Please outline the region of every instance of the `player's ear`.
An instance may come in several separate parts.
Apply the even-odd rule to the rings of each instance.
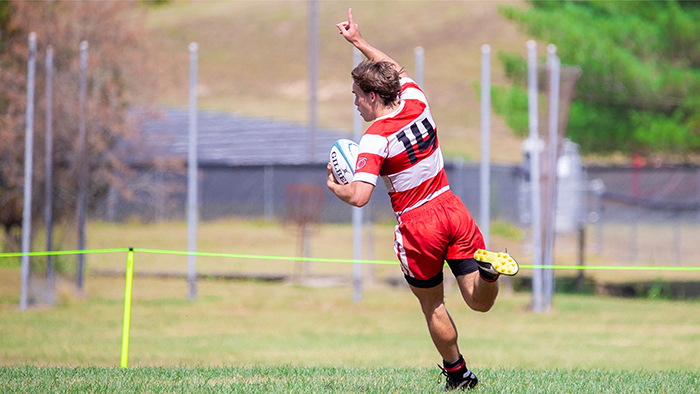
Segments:
[[[377,94],[375,92],[371,91],[370,94],[370,98],[372,103],[374,103],[375,102],[377,98]]]

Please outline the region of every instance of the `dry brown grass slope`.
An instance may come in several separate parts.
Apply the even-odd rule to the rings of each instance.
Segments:
[[[459,156],[469,160],[479,160],[479,102],[471,83],[480,79],[480,46],[487,43],[493,47],[493,82],[498,85],[507,83],[495,54],[498,50],[524,52],[528,37],[517,30],[517,25],[498,15],[498,7],[503,4],[525,6],[523,2],[469,1],[320,1],[319,121],[322,126],[351,130],[353,110],[349,74],[352,64],[352,48],[339,36],[335,24],[347,18],[347,9],[351,7],[364,37],[405,66],[411,74],[414,70],[414,47],[423,45],[426,54],[425,89],[438,124],[442,147],[448,157]],[[149,31],[163,84],[158,96],[161,103],[172,105],[187,105],[188,44],[196,41],[200,46],[199,81],[199,105],[204,108],[289,119],[300,122],[308,121],[307,66],[307,2],[303,1],[201,1],[179,2],[151,9],[149,17]],[[521,139],[514,136],[501,119],[494,116],[492,120],[492,160],[496,162],[519,162]]]

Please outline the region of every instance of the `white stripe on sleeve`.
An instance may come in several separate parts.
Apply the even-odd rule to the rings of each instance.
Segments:
[[[368,153],[380,156],[386,158],[387,156],[388,144],[388,140],[384,137],[379,135],[371,134],[366,134],[361,137],[360,143],[360,147],[358,155],[364,153]]]

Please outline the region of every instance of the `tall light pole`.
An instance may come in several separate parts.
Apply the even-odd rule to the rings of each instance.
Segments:
[[[198,60],[198,44],[193,42],[188,46],[190,57],[189,96],[189,133],[188,156],[188,186],[187,190],[188,200],[187,216],[188,224],[188,269],[187,279],[188,281],[188,299],[192,300],[196,298],[197,291],[196,286],[196,262],[197,238],[198,212],[197,198],[198,194],[198,169],[197,146],[197,94],[196,90],[197,82]]]
[[[53,211],[53,154],[52,103],[53,73],[53,49],[49,45],[47,49],[45,64],[46,72],[46,90],[45,95],[46,109],[45,154],[45,215],[46,237],[46,251],[52,251]],[[54,274],[52,256],[47,255],[47,268],[46,275],[47,283],[53,303],[53,296]]]
[[[490,145],[491,121],[491,47],[486,44],[481,47],[481,115],[480,123],[481,129],[481,152],[480,175],[480,221],[479,225],[487,248],[489,247],[490,233]]]
[[[81,251],[86,249],[86,236],[85,231],[87,203],[87,192],[89,172],[87,164],[86,151],[86,124],[87,78],[88,42],[83,40],[80,44],[80,73],[79,96],[79,137],[78,160],[78,184],[79,188],[78,193],[77,213],[78,221],[78,242],[77,249]],[[85,253],[78,254],[78,262],[76,283],[79,290],[82,291],[84,287]]]
[[[528,93],[528,108],[529,128],[531,203],[533,256],[533,265],[538,266],[542,264],[541,217],[540,172],[540,141],[538,129],[538,97],[537,74],[538,70],[537,51],[537,43],[533,40],[528,40],[527,45]],[[533,268],[533,310],[537,313],[542,312],[543,306],[542,268]]]
[[[309,127],[308,140],[309,158],[311,162],[315,161],[317,123],[318,99],[317,95],[318,87],[318,65],[319,51],[318,28],[318,0],[309,0],[308,6],[309,11],[308,18],[308,46],[309,78]]]
[[[29,262],[31,224],[32,184],[33,162],[33,135],[34,101],[35,69],[36,41],[36,33],[32,32],[29,35],[29,49],[27,83],[27,99],[25,133],[25,150],[23,204],[22,237],[21,278],[20,310],[26,310],[28,306]]]

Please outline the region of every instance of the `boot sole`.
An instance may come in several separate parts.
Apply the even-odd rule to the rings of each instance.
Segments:
[[[517,274],[519,270],[519,267],[517,263],[509,254],[502,252],[493,252],[482,249],[478,249],[474,255],[474,259],[480,262],[490,264],[497,273],[508,276],[513,276]]]

